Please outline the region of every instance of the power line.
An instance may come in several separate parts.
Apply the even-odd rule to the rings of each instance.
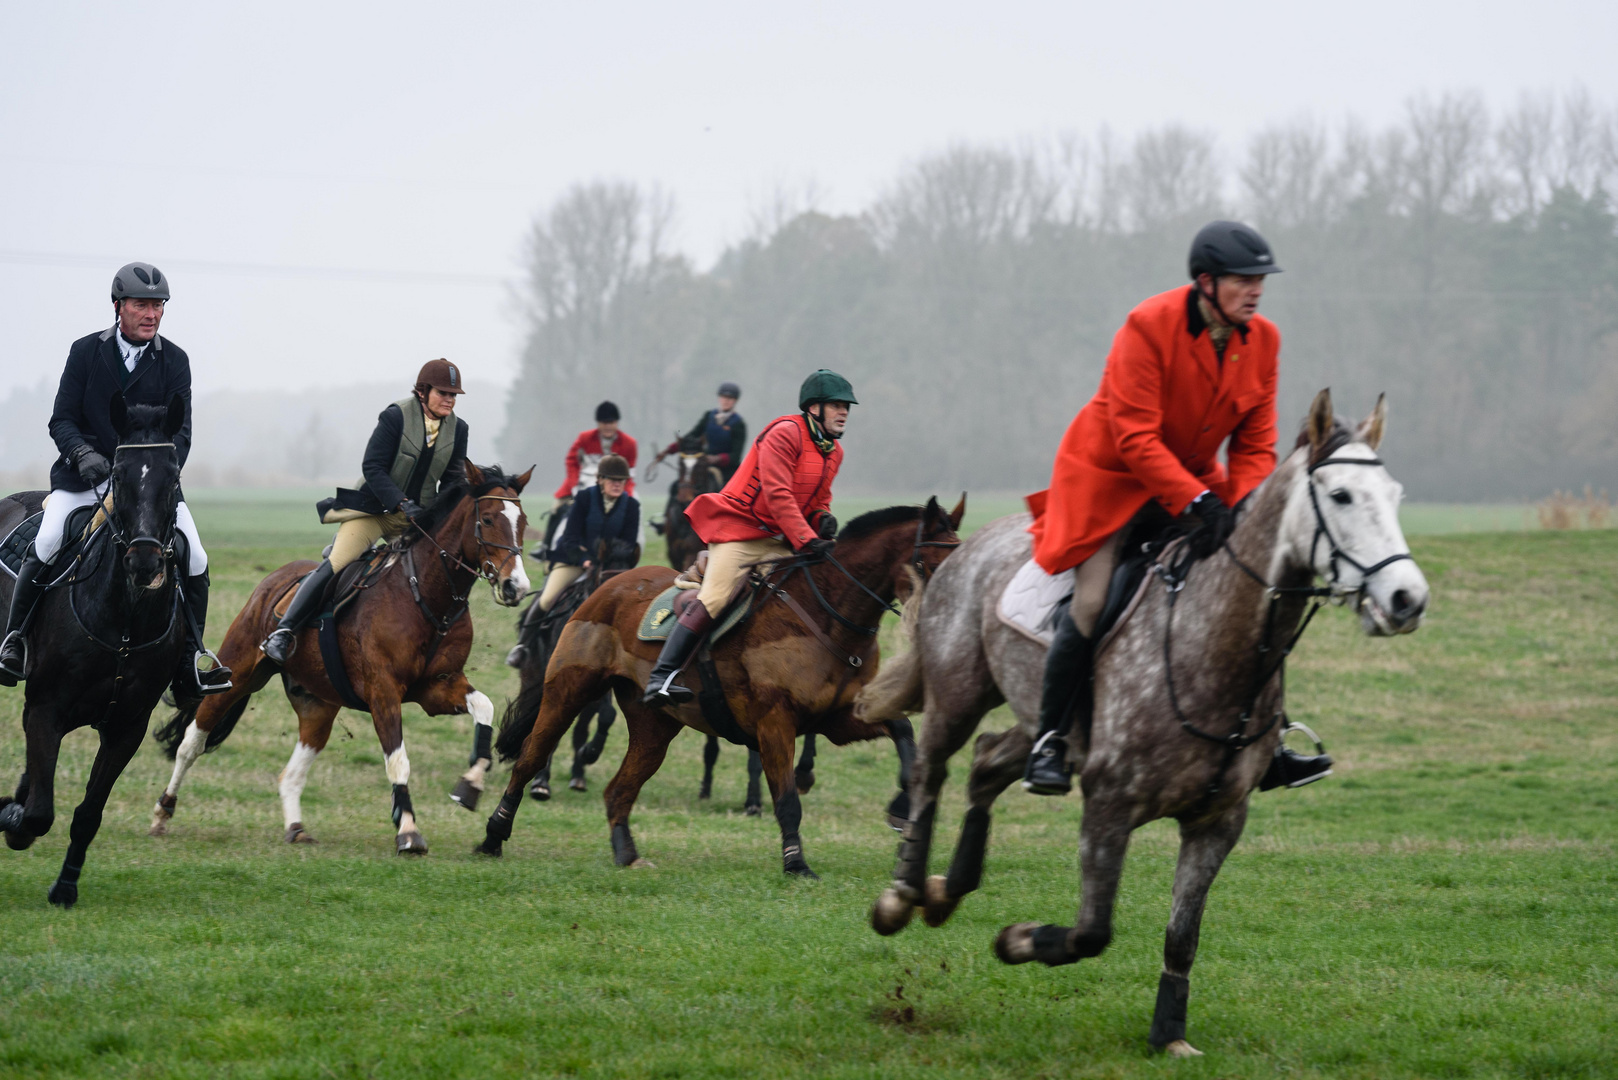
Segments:
[[[484,274],[332,267],[161,258],[156,260],[162,267],[198,273],[234,276],[314,279],[389,284],[422,284],[473,287],[505,287],[512,282],[512,277]],[[128,259],[117,257],[0,249],[0,263],[116,269]]]

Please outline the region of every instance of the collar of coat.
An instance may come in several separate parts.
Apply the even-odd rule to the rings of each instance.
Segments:
[[[1187,315],[1187,330],[1191,337],[1196,338],[1209,327],[1202,314],[1199,303],[1199,290],[1194,283],[1187,287],[1186,303]],[[1234,324],[1233,329],[1241,336],[1242,342],[1246,343],[1250,329],[1248,324]]]

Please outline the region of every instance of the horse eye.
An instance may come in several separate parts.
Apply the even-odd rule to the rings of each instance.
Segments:
[[[1331,493],[1331,497],[1336,504],[1345,505],[1352,503],[1352,494],[1345,489],[1337,489]]]

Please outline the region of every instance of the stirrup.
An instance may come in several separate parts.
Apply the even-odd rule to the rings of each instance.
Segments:
[[[194,652],[191,663],[191,669],[199,691],[205,696],[228,692],[233,688],[231,670],[223,665],[216,654],[204,647]],[[207,666],[203,666],[203,661],[207,661]]]
[[[277,627],[259,644],[260,651],[273,662],[283,664],[292,657],[295,651],[297,642],[297,632],[283,627]],[[284,656],[278,657],[271,652],[272,645],[282,633],[287,635],[286,644],[283,650]]]
[[[674,682],[683,669],[677,668],[669,673],[660,684],[650,684],[642,700],[646,703],[664,701],[682,704],[694,699],[696,693]]]

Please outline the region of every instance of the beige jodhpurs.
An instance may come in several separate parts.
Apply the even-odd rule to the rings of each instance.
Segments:
[[[327,524],[340,523],[332,548],[330,562],[334,571],[339,571],[363,555],[379,540],[393,538],[403,533],[409,524],[403,513],[395,512],[382,515],[367,515],[352,511],[335,510],[329,512],[324,520]]]
[[[1124,536],[1130,530],[1128,525],[1108,538],[1098,550],[1074,570],[1074,592],[1070,607],[1070,615],[1076,627],[1084,637],[1091,638],[1098,620],[1104,608],[1112,576],[1118,564],[1119,552]]]
[[[792,553],[790,546],[783,540],[772,538],[716,543],[708,547],[709,557],[698,597],[710,616],[717,619],[727,606],[732,596],[750,572],[749,564],[768,559],[789,557]]]
[[[550,611],[558,597],[584,573],[584,567],[557,562],[551,563],[538,602],[539,611]]]

